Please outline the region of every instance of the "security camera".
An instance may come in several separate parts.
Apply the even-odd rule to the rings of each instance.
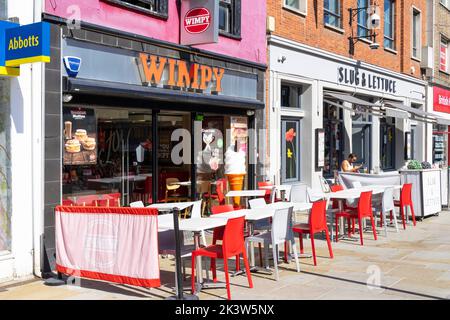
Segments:
[[[370,29],[378,29],[380,26],[380,22],[381,18],[380,17],[377,13],[373,13],[370,17],[368,23],[369,24],[368,27]]]
[[[379,48],[380,46],[380,44],[376,42],[372,42],[374,43],[369,44],[370,49],[375,50]]]

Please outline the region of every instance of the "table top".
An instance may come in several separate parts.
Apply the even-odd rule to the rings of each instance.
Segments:
[[[274,213],[275,213],[275,209],[267,207],[263,207],[265,208],[249,209],[244,209],[227,212],[213,215],[211,215],[209,219],[226,219],[235,218],[239,217],[244,216],[246,220],[251,221],[255,221],[273,217]]]
[[[270,186],[260,186],[259,189],[267,190],[271,190],[273,188],[280,191],[288,191],[291,187],[291,185],[274,185]]]
[[[200,232],[205,230],[212,229],[218,227],[225,226],[228,220],[224,218],[217,218],[213,219],[209,218],[198,218],[182,219],[179,224],[179,229],[182,231]],[[161,230],[174,230],[173,221],[168,219],[161,222],[157,227]]]
[[[265,195],[266,194],[266,190],[237,190],[235,191],[229,191],[226,195],[226,197],[234,197],[238,196],[243,197],[261,197]]]
[[[171,185],[175,185],[186,186],[190,186],[192,185],[192,181],[180,181],[178,182],[173,182],[169,184]],[[205,182],[209,182],[212,184],[210,185],[214,185],[218,182],[212,181],[206,181],[198,180],[197,179],[196,184],[200,184]]]
[[[160,211],[168,211],[177,208],[180,210],[186,209],[194,204],[194,202],[172,202],[168,203],[162,203],[152,204],[146,207],[150,208],[154,208]]]
[[[267,205],[269,208],[278,209],[284,208],[286,207],[293,206],[294,211],[303,211],[308,210],[312,208],[312,203],[304,202],[286,202],[282,201],[284,202],[277,202],[271,203]]]
[[[375,185],[371,186],[365,186],[356,188],[346,189],[341,191],[326,193],[323,194],[324,197],[330,199],[354,199],[359,198],[362,192],[372,191],[372,194],[379,194],[383,193],[386,188],[391,187],[395,189],[393,190],[397,190],[401,189],[401,185],[388,185],[384,186],[378,185]]]

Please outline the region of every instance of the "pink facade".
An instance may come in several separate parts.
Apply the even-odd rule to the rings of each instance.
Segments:
[[[101,0],[45,0],[45,12],[54,15],[65,18],[77,19],[79,11],[82,21],[144,36],[179,44],[179,23],[176,0],[169,0],[169,18],[165,20],[143,13],[116,6]],[[219,36],[219,42],[215,44],[200,45],[195,47],[213,52],[259,63],[266,64],[266,39],[265,35],[266,11],[266,2],[259,0],[243,0],[242,5],[242,17],[241,40],[237,40],[226,37]]]

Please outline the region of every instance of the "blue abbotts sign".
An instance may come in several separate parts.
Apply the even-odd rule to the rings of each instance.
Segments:
[[[18,24],[5,21],[0,21],[0,75],[15,76],[20,76],[20,65],[23,64],[37,62],[50,62],[50,24],[45,22],[41,22],[28,25],[20,26]]]
[[[16,67],[26,63],[41,62],[50,62],[50,24],[45,22],[41,22],[14,28],[9,28],[5,30],[5,54],[6,52],[5,61],[7,67]]]
[[[80,70],[81,66],[81,58],[72,56],[67,56],[62,60],[64,60],[64,64],[68,75],[69,77],[73,77],[75,78],[78,74]]]
[[[5,55],[5,49],[4,51],[6,41],[5,34],[5,30],[9,28],[14,28],[20,26],[16,23],[14,23],[7,21],[1,21],[0,19],[0,75],[13,76],[19,76],[20,72],[20,68],[14,67],[6,67],[5,60],[6,56]]]

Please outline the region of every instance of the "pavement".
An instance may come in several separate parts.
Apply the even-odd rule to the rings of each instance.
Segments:
[[[294,262],[279,264],[280,280],[275,282],[274,276],[252,273],[254,288],[250,289],[245,275],[230,277],[232,299],[258,300],[265,299],[366,300],[401,300],[408,299],[421,300],[450,299],[450,211],[443,211],[438,215],[417,222],[417,226],[407,225],[407,229],[396,233],[394,228],[390,228],[386,239],[383,228],[379,230],[378,241],[374,240],[370,230],[364,233],[364,246],[360,246],[358,237],[354,236],[354,241],[341,240],[337,243],[333,243],[334,259],[329,258],[326,242],[319,237],[315,240],[318,266],[314,266],[312,258],[304,257],[300,259],[301,272],[297,274]],[[174,295],[172,288],[174,284],[174,261],[171,257],[161,258],[161,279],[163,286],[156,288],[143,288],[78,278],[75,284],[55,287],[46,286],[41,278],[24,282],[0,284],[0,300],[14,299],[81,300],[149,299],[158,300]],[[200,299],[226,299],[226,289],[208,289],[201,291],[198,295]],[[187,262],[187,271],[186,286],[190,285],[190,262]],[[224,281],[223,269],[219,263],[218,280]],[[305,253],[310,252],[310,240],[304,239]],[[229,262],[234,267],[234,261]]]

